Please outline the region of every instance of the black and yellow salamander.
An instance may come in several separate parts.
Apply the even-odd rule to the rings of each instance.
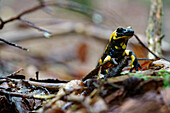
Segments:
[[[138,67],[141,68],[140,64],[138,63],[137,58],[134,53],[130,50],[126,50],[126,48],[128,41],[134,34],[134,29],[133,31],[132,27],[122,28],[124,27],[118,27],[111,35],[109,41],[109,42],[106,47],[104,53],[100,59],[97,65],[98,66],[107,61],[109,61],[113,59],[117,59],[116,61],[119,63],[122,58],[124,58],[124,56],[130,56],[131,60],[131,63],[129,64],[131,67],[130,71],[132,71],[134,68],[137,72],[138,71]]]

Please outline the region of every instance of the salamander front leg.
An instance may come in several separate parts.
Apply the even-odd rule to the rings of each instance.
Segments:
[[[138,67],[141,69],[142,68],[140,64],[138,63],[136,55],[130,50],[125,50],[125,53],[128,57],[129,55],[131,59],[131,63],[129,64],[131,67],[130,71],[131,73],[134,68],[137,72],[138,71]]]

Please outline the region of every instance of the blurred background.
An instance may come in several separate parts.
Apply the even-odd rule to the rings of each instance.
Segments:
[[[10,23],[6,24],[4,28],[0,30],[0,37],[10,41],[14,42],[23,46],[24,47],[29,48],[30,52],[23,51],[19,49],[12,47],[1,42],[0,45],[0,75],[7,75],[21,68],[25,69],[21,74],[26,75],[27,79],[31,77],[35,78],[35,72],[39,70],[39,75],[40,79],[53,78],[57,78],[63,80],[80,79],[89,72],[95,67],[99,59],[103,53],[106,45],[108,41],[110,34],[119,26],[127,27],[131,25],[135,32],[143,42],[147,45],[147,39],[145,36],[145,32],[148,22],[149,13],[150,5],[150,0],[45,0],[45,2],[57,2],[59,5],[48,6],[23,16],[23,18],[32,22],[37,26],[46,30],[52,33],[51,35],[45,32],[41,32],[36,29],[30,27],[24,23],[19,21],[14,21]],[[35,6],[39,4],[41,0],[0,0],[0,17],[4,20],[11,18],[22,12]],[[166,58],[170,60],[170,25],[169,21],[170,15],[170,0],[163,0],[163,9],[164,13],[163,18],[163,31],[162,33],[166,35],[162,43],[163,53]],[[136,54],[138,58],[147,58],[147,50],[140,45],[134,37],[129,40],[128,49],[131,49]]]

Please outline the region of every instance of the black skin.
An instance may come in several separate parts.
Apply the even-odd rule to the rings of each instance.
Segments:
[[[123,60],[124,56],[130,56],[132,60],[132,65],[130,71],[131,72],[134,68],[137,72],[138,71],[138,67],[141,68],[140,64],[138,63],[137,58],[134,53],[130,50],[126,50],[126,48],[128,41],[134,34],[134,30],[130,27],[126,28],[120,27],[118,28],[116,28],[118,29],[114,31],[110,37],[109,42],[107,45],[106,49],[105,49],[104,53],[100,59],[97,65],[98,66],[105,62],[114,58],[119,63],[122,58]]]
[[[131,55],[135,56],[135,59],[133,63],[134,65],[134,67],[130,69],[130,71],[131,73],[134,68],[137,72],[138,71],[138,67],[141,69],[142,68],[140,64],[138,63],[137,58],[133,52],[131,50],[129,53],[130,57]]]

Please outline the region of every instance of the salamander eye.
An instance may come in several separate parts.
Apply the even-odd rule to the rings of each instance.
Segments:
[[[122,33],[123,32],[123,28],[121,27],[120,26],[117,30],[118,33]]]

